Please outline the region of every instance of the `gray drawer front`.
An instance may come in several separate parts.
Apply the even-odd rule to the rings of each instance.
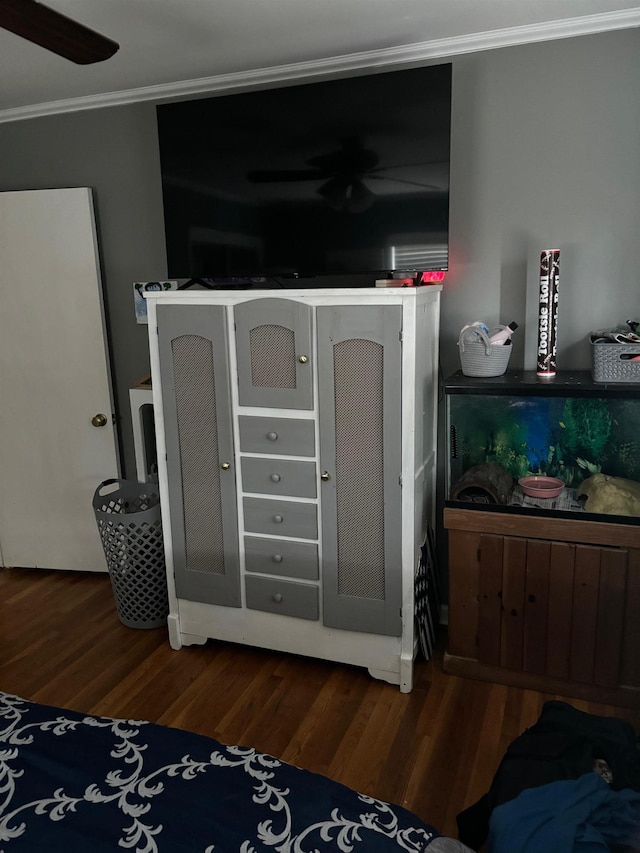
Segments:
[[[239,416],[240,447],[241,451],[249,452],[311,457],[315,456],[315,444],[314,425],[313,421],[283,418]]]
[[[280,539],[268,539],[256,537],[246,536],[244,540],[245,546],[245,567],[248,572],[264,574],[271,574],[310,580],[317,580],[319,576],[318,561],[318,550],[316,544],[291,541]]]
[[[256,498],[243,498],[246,531],[258,533],[265,533],[280,536],[291,536],[306,539],[317,539],[317,513],[315,504],[300,503],[288,501]]]
[[[253,576],[246,576],[246,604],[247,608],[312,620],[318,620],[319,616],[318,593],[317,587],[276,579]]]
[[[274,458],[250,458],[244,457],[241,461],[243,491],[263,494],[284,495],[299,497],[315,498],[317,493],[316,484],[316,470],[314,462],[304,462],[278,459]]]

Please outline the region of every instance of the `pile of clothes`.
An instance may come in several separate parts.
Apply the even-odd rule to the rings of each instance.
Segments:
[[[631,344],[640,343],[640,321],[632,320],[626,320],[628,328],[614,328],[610,330],[603,329],[591,332],[590,337],[591,343],[616,343]]]
[[[501,762],[488,792],[475,804],[456,816],[460,841],[477,851],[488,840],[488,853],[597,853],[601,852],[630,853],[640,850],[640,743],[632,726],[624,720],[585,713],[564,702],[550,701],[544,705],[538,721],[512,742]]]

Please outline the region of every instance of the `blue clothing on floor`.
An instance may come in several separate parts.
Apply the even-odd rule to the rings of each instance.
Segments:
[[[514,799],[495,808],[491,815],[488,848],[489,853],[609,853],[611,845],[626,845],[640,849],[640,793],[627,789],[614,792],[598,773],[591,772],[572,780],[562,780],[524,790]]]

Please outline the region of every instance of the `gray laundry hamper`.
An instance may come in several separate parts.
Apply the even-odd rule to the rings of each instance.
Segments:
[[[157,483],[145,483],[129,480],[107,479],[99,485],[93,497],[93,507],[108,567],[118,615],[122,623],[128,627],[142,629],[159,627],[167,623],[168,603],[159,491]]]

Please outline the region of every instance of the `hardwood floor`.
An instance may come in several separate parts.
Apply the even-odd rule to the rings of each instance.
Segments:
[[[165,628],[143,631],[128,629],[118,621],[108,575],[3,568],[0,572],[0,689],[36,701],[100,715],[143,719],[195,731],[227,743],[250,745],[301,767],[324,774],[362,792],[405,806],[446,834],[456,836],[455,815],[485,793],[507,745],[537,718],[547,694],[449,676],[441,672],[441,655],[417,662],[414,691],[408,696],[353,667],[212,641],[203,646],[171,650]],[[571,705],[595,714],[621,716],[640,730],[640,712],[571,699]]]

